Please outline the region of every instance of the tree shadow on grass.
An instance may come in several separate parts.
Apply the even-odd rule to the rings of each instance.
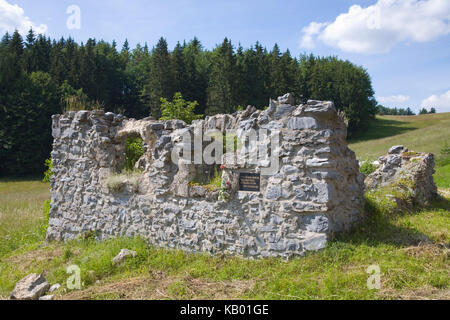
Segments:
[[[349,143],[354,143],[384,138],[394,136],[410,131],[418,129],[418,128],[410,126],[405,126],[409,123],[397,120],[385,119],[377,118],[372,120],[365,126],[359,130],[354,133],[349,139]]]
[[[394,220],[400,217],[411,216],[421,214],[425,210],[446,210],[450,212],[450,201],[445,198],[434,201],[431,205],[425,208],[416,208],[415,210],[405,211],[398,213],[390,213],[370,212],[365,221],[351,231],[337,235],[333,241],[340,242],[350,242],[353,244],[365,244],[371,246],[377,246],[381,244],[386,244],[401,248],[426,244],[436,244],[436,242],[428,236],[413,227],[396,225]],[[445,247],[450,247],[450,243],[445,243]]]
[[[29,175],[31,176],[27,176],[19,177],[21,176],[16,177],[12,176],[8,176],[0,177],[0,183],[17,182],[42,182],[43,176],[44,175]]]

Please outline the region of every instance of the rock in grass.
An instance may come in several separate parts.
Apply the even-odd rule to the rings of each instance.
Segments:
[[[367,190],[372,190],[384,188],[390,189],[388,193],[394,193],[390,196],[399,204],[410,206],[425,205],[429,203],[437,197],[437,188],[433,179],[434,169],[435,164],[433,154],[410,151],[402,146],[395,146],[389,149],[388,154],[379,158],[380,164],[376,171],[369,175],[365,180],[365,185]]]
[[[114,265],[118,265],[120,264],[128,258],[131,257],[136,257],[137,253],[137,252],[126,249],[122,249],[119,254],[115,257],[114,257],[112,261]]]
[[[57,284],[52,285],[49,290],[49,293],[51,293],[57,290],[61,287],[60,284],[57,283]]]
[[[401,145],[397,145],[392,147],[388,150],[388,154],[399,154],[405,151],[405,147]]]
[[[10,296],[10,299],[15,300],[37,300],[46,293],[50,286],[46,279],[42,275],[34,274],[30,274],[18,282]]]
[[[54,295],[45,295],[47,296],[43,296],[38,299],[40,300],[44,300],[48,301],[50,300],[54,300]]]

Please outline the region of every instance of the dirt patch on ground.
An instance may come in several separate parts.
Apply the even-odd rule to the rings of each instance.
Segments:
[[[448,244],[432,244],[426,243],[424,244],[420,244],[417,246],[413,246],[402,249],[406,253],[411,256],[418,257],[430,257],[443,256],[447,258],[450,258],[450,249]]]
[[[387,299],[406,300],[450,300],[450,289],[439,289],[431,287],[425,287],[420,289],[404,291],[388,290],[388,289],[380,291],[380,297]]]
[[[47,264],[56,258],[63,256],[63,248],[42,248],[17,255],[4,259],[5,263],[13,265],[19,270],[24,272],[28,272],[34,266],[37,264]]]
[[[163,300],[182,299],[197,300],[210,299],[214,300],[233,299],[237,299],[247,292],[251,291],[255,284],[255,280],[247,281],[215,281],[193,278],[188,276],[182,277],[172,277],[160,271],[151,271],[148,276],[143,276],[118,280],[114,281],[100,282],[84,290],[76,291],[57,297],[57,299],[68,300],[90,300],[94,299],[107,300],[113,299],[128,300]]]

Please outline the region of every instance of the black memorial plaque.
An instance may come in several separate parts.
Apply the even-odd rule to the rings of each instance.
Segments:
[[[239,190],[242,191],[256,192],[260,192],[260,174],[254,173],[240,173],[239,180]]]

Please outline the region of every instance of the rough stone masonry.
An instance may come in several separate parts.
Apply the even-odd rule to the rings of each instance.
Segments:
[[[121,236],[142,236],[155,246],[180,249],[193,252],[223,253],[253,258],[270,257],[288,257],[323,248],[330,234],[346,230],[363,218],[363,202],[364,176],[360,173],[355,154],[346,145],[347,126],[338,115],[332,102],[310,101],[303,105],[295,106],[292,95],[288,94],[275,101],[271,100],[268,108],[264,111],[251,107],[231,115],[215,115],[188,125],[179,120],[165,121],[127,119],[123,116],[101,111],[82,111],[53,116],[53,169],[50,216],[47,240],[68,240],[93,231],[99,239]],[[222,188],[217,190],[204,187],[191,181],[208,180],[217,169],[217,165],[197,164],[182,158],[172,161],[172,150],[183,143],[182,136],[199,132],[205,135],[214,130],[224,134],[233,129],[240,140],[239,147],[223,155]],[[111,188],[107,181],[124,167],[126,139],[141,136],[145,146],[145,155],[136,163],[143,171],[136,179],[126,179],[117,187]],[[262,175],[263,170],[271,165],[267,158],[244,164],[233,161],[239,151],[251,156],[260,145],[266,145],[269,153],[279,161],[279,169],[271,175]],[[259,188],[254,191],[241,191],[242,179],[249,174],[258,177]],[[246,143],[246,133],[260,129],[266,129],[268,134],[255,143]],[[270,142],[273,137],[278,137],[279,147],[270,149]],[[193,150],[198,147],[193,142],[187,146]]]

